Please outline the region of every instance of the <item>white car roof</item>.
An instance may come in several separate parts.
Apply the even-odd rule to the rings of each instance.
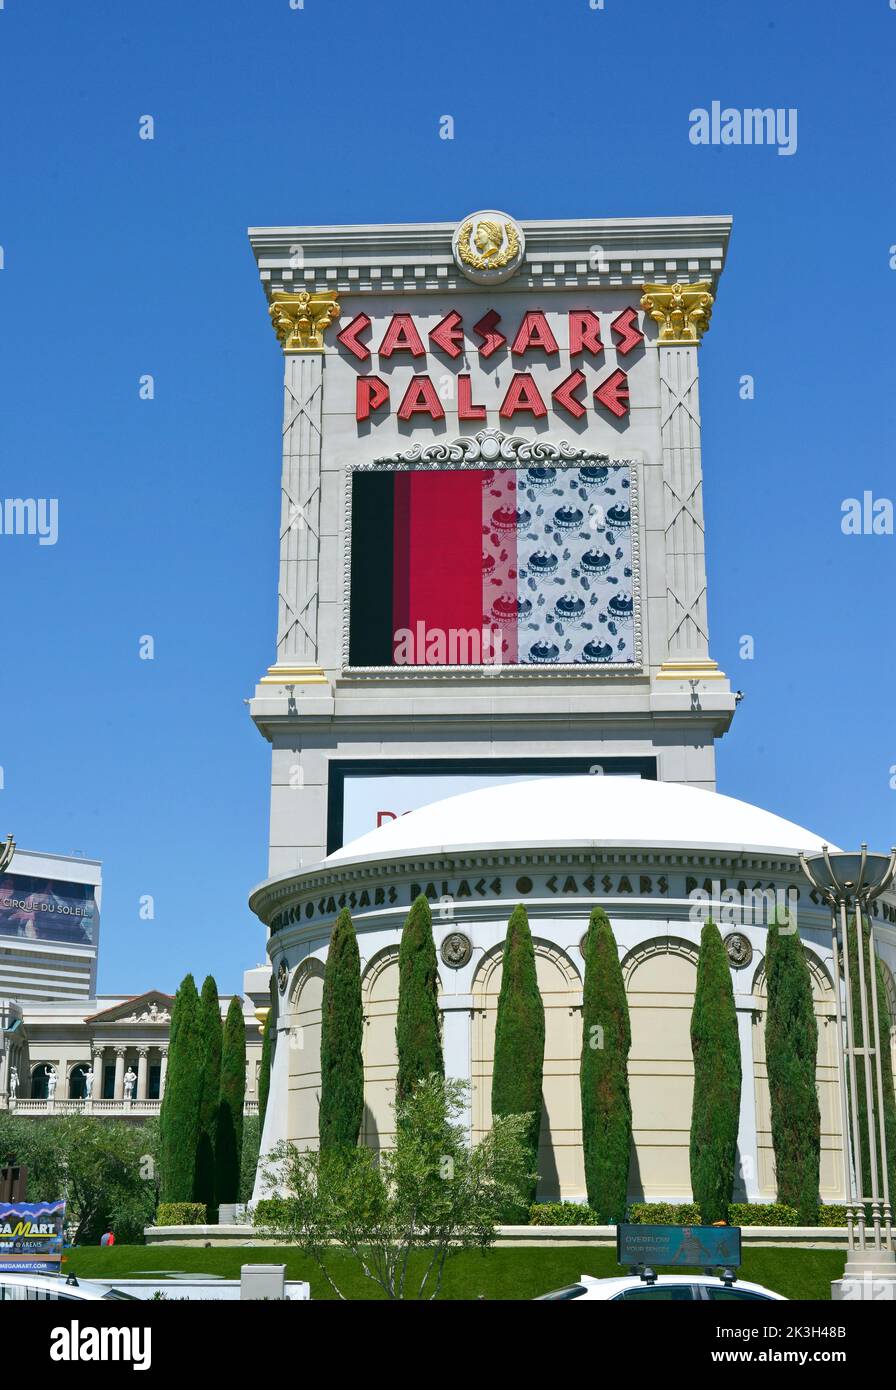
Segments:
[[[613,1287],[621,1291],[625,1288],[648,1284],[639,1275],[615,1276],[603,1278],[582,1274],[577,1282],[587,1287],[599,1286],[608,1290]],[[667,1285],[671,1284],[719,1286],[724,1283],[718,1275],[695,1274],[691,1275],[668,1275],[660,1272],[656,1277],[656,1282]],[[736,1278],[732,1287],[737,1289],[767,1295],[783,1300],[783,1296],[759,1284]]]

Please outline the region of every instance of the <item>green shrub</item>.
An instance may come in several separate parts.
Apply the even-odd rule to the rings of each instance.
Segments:
[[[164,1202],[159,1204],[156,1210],[155,1221],[155,1226],[198,1225],[207,1224],[207,1210],[205,1204],[198,1202]]]
[[[779,1226],[786,1227],[806,1224],[801,1220],[799,1211],[792,1205],[781,1203],[762,1204],[758,1203],[732,1203],[728,1210],[728,1224],[732,1226]]]
[[[847,1225],[845,1205],[830,1204],[832,1205],[820,1205],[818,1215],[818,1225],[822,1227],[843,1227]]]
[[[203,1053],[199,998],[192,975],[188,974],[178,989],[172,1012],[169,1048],[169,1062],[164,1096],[160,1111],[160,1197],[165,1202],[188,1202],[193,1200],[203,1081],[202,1057]]]
[[[511,913],[504,945],[501,985],[497,1009],[491,1100],[493,1116],[525,1115],[529,1117],[526,1138],[530,1171],[537,1174],[542,1106],[542,1089],[545,1035],[544,1007],[537,979],[534,949],[525,908],[518,904]],[[537,1179],[521,1197],[521,1211],[507,1211],[507,1221],[525,1221],[525,1211],[535,1198]]]
[[[258,1097],[260,1130],[263,1134],[264,1124],[269,1092],[275,1042],[276,1013],[274,1003],[274,993],[272,987],[272,1003],[266,1014],[263,1030],[263,1036],[258,1081]]]
[[[631,1038],[629,1014],[618,950],[609,919],[603,909],[596,907],[592,912],[584,944],[583,1029],[580,1076],[584,1162],[588,1200],[603,1222],[617,1222],[624,1219],[631,1154],[632,1122],[627,1067]]]
[[[363,1118],[364,1084],[362,1050],[363,1018],[359,948],[350,912],[345,908],[339,915],[332,933],[326,963],[323,990],[320,1051],[321,1083],[319,1109],[319,1142],[322,1151],[356,1146]]]
[[[573,1202],[533,1203],[529,1209],[529,1224],[537,1226],[561,1226],[598,1225],[602,1224],[597,1213],[590,1206]]]
[[[702,928],[691,1028],[691,1039],[694,1067],[694,1085],[690,1140],[691,1193],[703,1212],[705,1225],[724,1220],[733,1195],[741,1088],[741,1062],[739,1037],[730,968],[726,949],[717,925],[709,919]]]
[[[246,1083],[246,1051],[245,1028],[240,997],[235,995],[231,998],[224,1026],[220,1074],[220,1089],[216,1120],[215,1156],[216,1174],[216,1199],[219,1204],[237,1202],[240,1198],[242,1152],[243,1148],[243,1111]]]
[[[285,1199],[275,1197],[259,1200],[252,1209],[252,1220],[254,1225],[260,1227],[270,1226],[275,1229],[281,1229],[285,1223],[285,1215],[289,1205]]]
[[[259,1116],[244,1116],[240,1183],[238,1201],[247,1204],[251,1199],[254,1188],[260,1147],[260,1129]]]
[[[219,996],[214,978],[209,974],[203,982],[199,1007],[201,1064],[201,1088],[199,1106],[199,1124],[193,1192],[194,1199],[204,1204],[213,1215],[217,1206],[215,1145],[221,1081],[222,1029]]]
[[[628,1224],[663,1225],[700,1225],[701,1221],[699,1205],[695,1203],[674,1204],[670,1203],[637,1203],[630,1206],[627,1217]]]
[[[765,1045],[770,1102],[771,1124],[779,1204],[798,1209],[801,1224],[813,1224],[817,1219],[819,1198],[820,1114],[816,1082],[816,1063],[818,1039],[811,980],[802,942],[795,930],[783,931],[777,921],[771,923],[767,934],[766,975],[768,1004],[765,1028]]]
[[[429,901],[421,894],[413,903],[403,928],[399,952],[399,993],[396,1024],[396,1038],[398,1062],[396,1093],[400,1100],[407,1098],[415,1084],[433,1075],[444,1076],[438,1001],[437,964]]]

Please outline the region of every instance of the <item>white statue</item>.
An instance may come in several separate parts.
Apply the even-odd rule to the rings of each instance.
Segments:
[[[17,1091],[19,1083],[19,1076],[17,1067],[13,1066],[10,1073],[9,1088],[9,1098],[14,1101],[17,1099]]]
[[[58,1076],[57,1070],[54,1065],[50,1064],[44,1068],[47,1079],[47,1096],[50,1101],[54,1100]]]
[[[132,1100],[134,1085],[137,1079],[136,1074],[130,1066],[124,1076],[124,1100]]]
[[[95,1074],[92,1063],[85,1072],[83,1067],[81,1068],[84,1079],[84,1096],[87,1101],[91,1100]]]

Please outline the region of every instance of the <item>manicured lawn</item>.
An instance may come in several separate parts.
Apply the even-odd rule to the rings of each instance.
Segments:
[[[528,1247],[459,1252],[448,1261],[441,1296],[446,1299],[527,1299],[574,1281],[582,1272],[605,1277],[621,1273],[611,1248],[592,1249]],[[206,1273],[238,1279],[241,1264],[256,1262],[286,1262],[288,1279],[309,1279],[314,1300],[335,1297],[312,1261],[291,1247],[217,1248],[154,1246],[117,1246],[106,1249],[91,1246],[68,1251],[64,1270],[86,1278],[151,1277],[151,1272],[170,1270],[187,1274]],[[792,1299],[829,1300],[831,1281],[842,1276],[846,1254],[837,1251],[759,1248],[745,1251],[741,1277],[764,1285]],[[331,1271],[342,1292],[352,1300],[384,1297],[375,1285],[363,1278],[353,1261],[338,1253],[333,1255]]]

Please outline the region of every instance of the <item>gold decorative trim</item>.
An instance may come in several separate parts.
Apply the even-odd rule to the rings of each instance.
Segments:
[[[267,673],[260,679],[259,684],[287,685],[302,684],[329,684],[328,678],[322,668],[314,666],[285,666],[274,665],[268,669]]]
[[[697,659],[689,661],[669,661],[663,662],[656,677],[657,680],[680,680],[698,679],[702,680],[727,679],[725,673],[721,671],[715,661]]]
[[[512,221],[506,220],[503,225],[497,220],[478,217],[474,231],[474,218],[467,219],[460,228],[457,243],[457,253],[465,264],[478,271],[500,269],[510,264],[518,255],[520,248],[519,236]],[[481,255],[475,249],[481,246]]]
[[[324,349],[324,334],[329,325],[339,316],[340,308],[335,291],[314,292],[302,291],[295,293],[276,291],[271,295],[269,312],[276,335],[285,353],[322,353]]]
[[[671,285],[645,284],[640,304],[660,326],[659,342],[663,344],[698,344],[709,325],[713,301],[708,280],[691,284],[675,283]]]

